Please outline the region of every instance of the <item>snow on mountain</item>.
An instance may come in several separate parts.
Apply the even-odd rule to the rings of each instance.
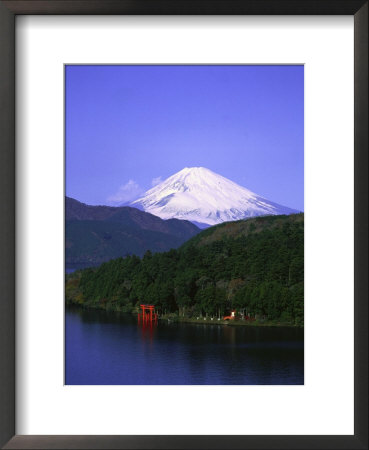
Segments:
[[[228,221],[233,221],[256,216],[267,215],[290,214],[300,212],[290,208],[274,203],[258,195],[222,176],[202,167],[194,167],[183,169],[149,190],[139,198],[131,203],[131,206],[136,207],[164,219],[176,218],[202,224],[213,225]]]

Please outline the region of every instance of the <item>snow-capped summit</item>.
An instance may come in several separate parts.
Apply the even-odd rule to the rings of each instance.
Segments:
[[[144,195],[132,202],[131,206],[142,209],[163,219],[173,218],[190,221],[199,224],[214,225],[222,222],[238,220],[255,216],[266,215],[288,214],[297,213],[298,211],[273,203],[224,177],[206,168],[200,167],[194,167],[183,169],[149,190]]]

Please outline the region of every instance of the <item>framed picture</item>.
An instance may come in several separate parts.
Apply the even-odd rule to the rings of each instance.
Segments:
[[[368,5],[365,1],[319,2],[240,2],[155,4],[89,1],[0,2],[1,100],[1,315],[1,369],[0,444],[11,448],[367,448],[368,148]]]

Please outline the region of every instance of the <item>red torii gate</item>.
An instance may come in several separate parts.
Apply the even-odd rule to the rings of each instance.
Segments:
[[[142,323],[153,322],[157,322],[158,316],[158,315],[155,311],[155,306],[153,305],[147,305],[141,304],[140,307],[142,310],[142,312],[138,314],[138,321],[142,320]]]

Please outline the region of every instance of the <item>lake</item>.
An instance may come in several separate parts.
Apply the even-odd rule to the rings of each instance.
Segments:
[[[243,385],[295,385],[304,384],[304,358],[303,329],[292,328],[168,323],[160,320],[157,325],[142,327],[134,315],[94,310],[84,310],[77,308],[66,308],[65,324],[66,328],[65,355],[65,383],[71,385],[220,385],[224,384]]]

